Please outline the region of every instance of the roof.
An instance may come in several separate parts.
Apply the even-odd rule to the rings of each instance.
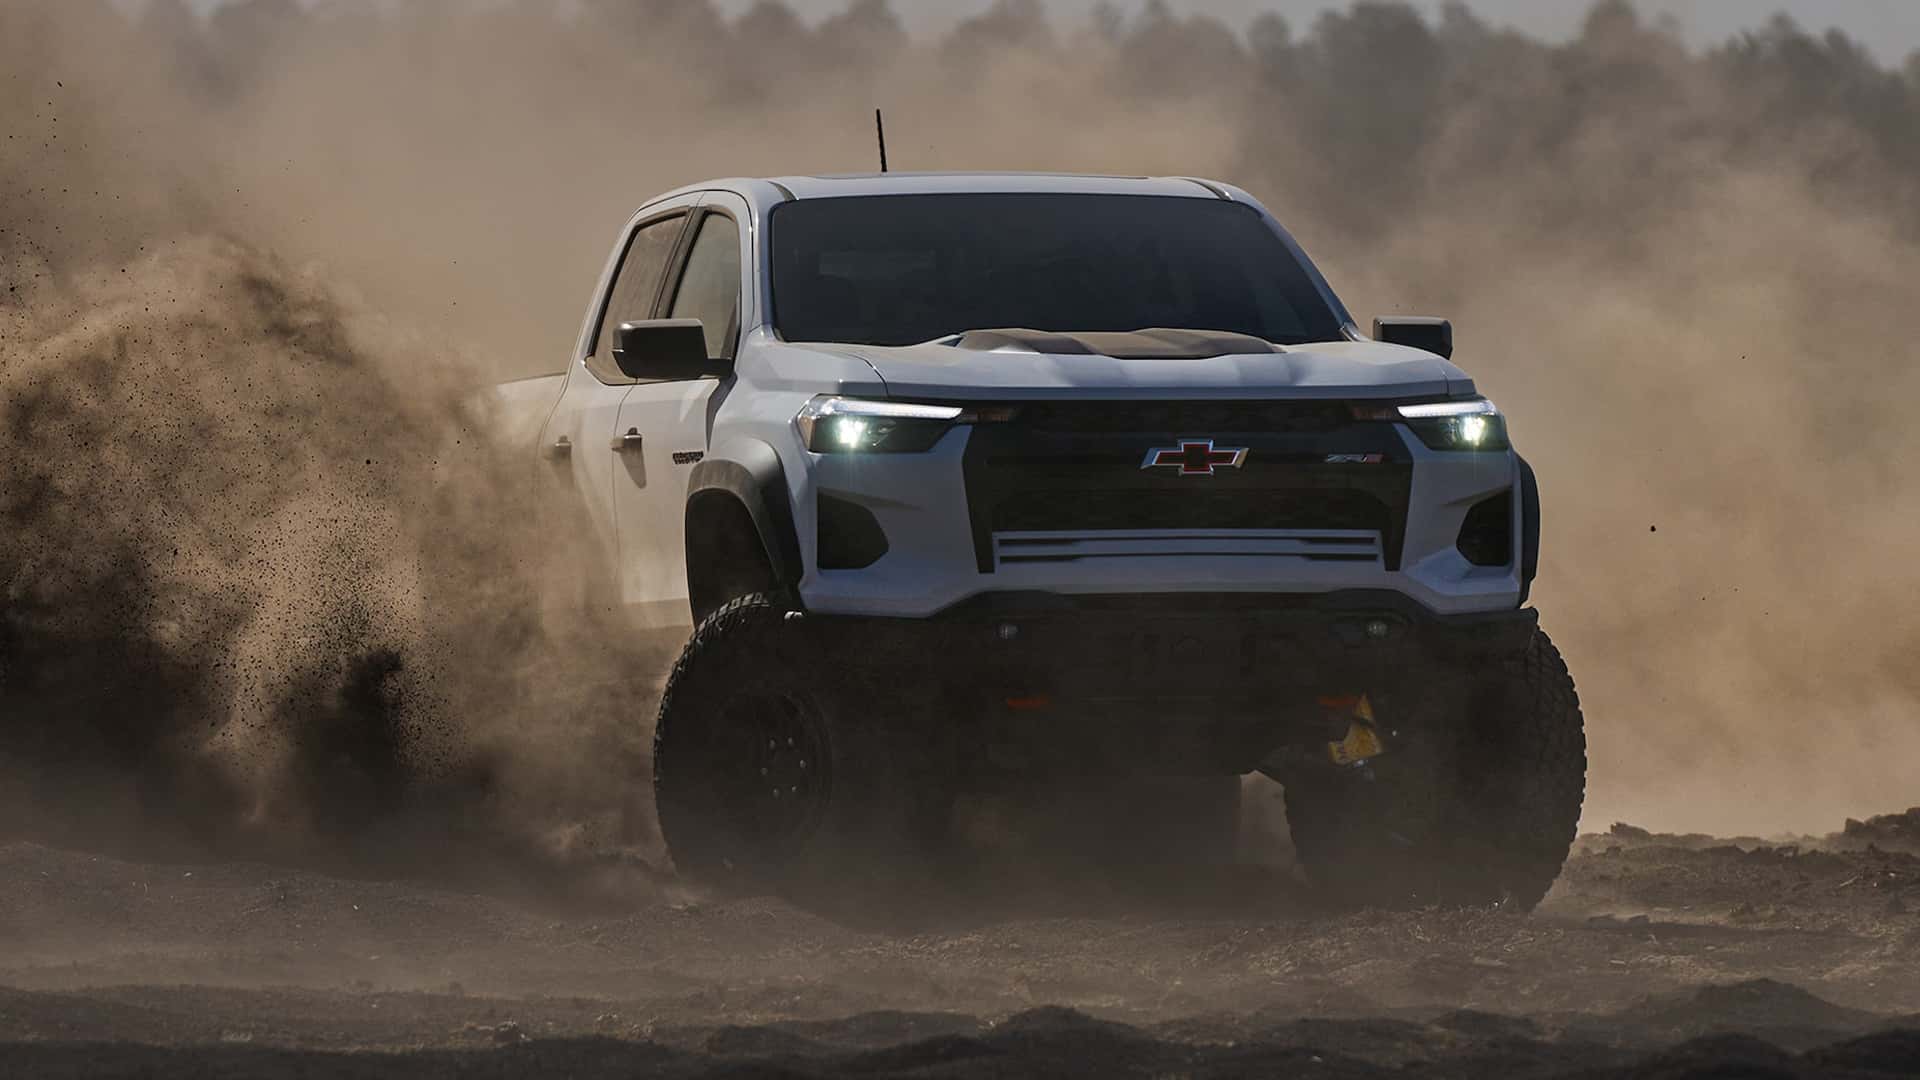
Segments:
[[[972,193],[1057,193],[1153,195],[1204,198],[1228,198],[1221,186],[1194,179],[1171,177],[1129,177],[1043,173],[933,172],[891,172],[887,173],[832,176],[798,176],[767,178],[801,199],[881,195]]]

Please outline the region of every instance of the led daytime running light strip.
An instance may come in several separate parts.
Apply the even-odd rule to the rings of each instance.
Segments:
[[[814,418],[844,416],[862,418],[952,421],[960,418],[964,410],[960,407],[845,398],[815,399],[802,414]]]
[[[1497,415],[1499,411],[1491,401],[1481,400],[1403,405],[1398,407],[1399,414],[1406,419],[1437,419]]]

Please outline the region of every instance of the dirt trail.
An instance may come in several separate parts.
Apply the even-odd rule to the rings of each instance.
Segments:
[[[371,1075],[462,1070],[687,1073],[758,1060],[799,1071],[986,1073],[1070,1065],[1209,1074],[1314,1062],[1335,1076],[1413,1065],[1415,1072],[1481,1071],[1498,1060],[1541,1076],[1573,1068],[1638,1068],[1665,1055],[1768,1064],[1825,1076],[1845,1054],[1894,1075],[1920,1063],[1920,855],[1861,844],[1858,850],[1774,847],[1620,831],[1585,838],[1548,903],[1531,917],[1491,912],[1327,913],[1280,868],[1239,867],[1169,891],[1141,886],[1142,872],[976,890],[902,930],[847,926],[769,899],[713,902],[654,880],[641,866],[602,864],[479,892],[399,880],[360,880],[265,864],[150,863],[13,842],[0,856],[0,1069],[272,1073],[321,1064]]]

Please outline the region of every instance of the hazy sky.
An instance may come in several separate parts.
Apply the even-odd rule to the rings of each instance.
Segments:
[[[1764,21],[1776,12],[1785,12],[1810,29],[1837,27],[1868,46],[1884,61],[1896,62],[1920,47],[1920,0],[1636,0],[1642,13],[1673,15],[1694,44],[1713,44]],[[1592,0],[1468,0],[1470,7],[1492,22],[1517,27],[1539,36],[1564,37],[1577,29]],[[1272,11],[1285,15],[1298,29],[1308,26],[1319,11],[1348,4],[1331,0],[1170,0],[1176,10],[1210,12],[1240,26],[1257,13]],[[988,7],[992,0],[894,0],[894,8],[914,27],[938,27]],[[815,17],[844,9],[847,0],[786,0],[792,7]],[[1085,14],[1096,0],[1046,0],[1061,15]],[[717,0],[721,7],[734,12],[747,10],[755,0]],[[1440,0],[1414,0],[1416,5],[1437,12]],[[1122,9],[1137,10],[1140,0],[1119,0]]]
[[[1883,62],[1898,63],[1920,48],[1920,0],[1634,0],[1647,16],[1668,15],[1678,20],[1691,44],[1713,45],[1782,11],[1810,29],[1838,28],[1870,48]],[[1576,31],[1593,0],[1466,0],[1483,18],[1548,38],[1563,38]],[[1178,12],[1209,12],[1239,27],[1259,13],[1273,11],[1286,16],[1298,30],[1308,27],[1318,13],[1331,7],[1346,8],[1351,0],[1168,0]],[[894,9],[915,29],[938,29],[989,7],[993,0],[893,0]],[[848,0],[785,0],[793,8],[815,19],[844,9]],[[1044,0],[1063,19],[1085,15],[1097,0]],[[756,0],[715,0],[719,7],[735,15],[749,9]],[[1442,0],[1409,0],[1417,6],[1435,13]],[[1143,0],[1116,0],[1124,11],[1137,11]],[[217,6],[224,0],[190,0],[203,9]],[[121,0],[136,5],[142,0]]]

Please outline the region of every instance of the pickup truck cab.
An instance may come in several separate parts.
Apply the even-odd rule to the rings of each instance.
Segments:
[[[1570,678],[1526,602],[1539,555],[1534,474],[1510,446],[1503,417],[1452,359],[1452,327],[1441,319],[1376,320],[1370,339],[1288,232],[1251,196],[1226,184],[1185,178],[890,174],[713,181],[648,201],[618,234],[564,373],[502,388],[509,406],[539,419],[537,450],[585,504],[639,633],[687,637],[657,719],[655,781],[663,831],[682,871],[719,884],[777,887],[845,856],[937,850],[954,793],[1009,778],[1050,785],[1069,777],[1177,777],[1208,794],[1152,815],[1201,819],[1172,849],[1227,851],[1239,775],[1261,770],[1285,783],[1297,848],[1315,878],[1368,900],[1537,902],[1571,843],[1584,785],[1584,734]]]

